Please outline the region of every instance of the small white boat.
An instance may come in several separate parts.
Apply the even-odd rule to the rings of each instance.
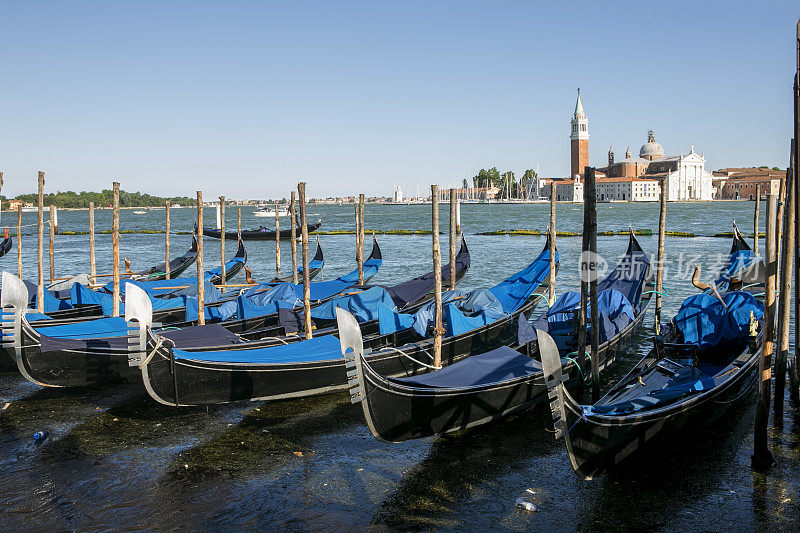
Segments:
[[[142,210],[136,210],[132,212],[134,213],[132,214],[142,215],[146,214],[146,211]]]
[[[255,211],[253,216],[260,217],[268,217],[275,218],[275,209],[265,207]],[[278,217],[286,217],[290,216],[288,208],[278,208]]]

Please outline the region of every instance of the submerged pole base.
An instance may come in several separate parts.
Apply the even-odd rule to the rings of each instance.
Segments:
[[[772,453],[767,449],[763,450],[757,451],[751,456],[751,465],[753,469],[757,471],[762,472],[767,470],[775,464],[775,461]]]

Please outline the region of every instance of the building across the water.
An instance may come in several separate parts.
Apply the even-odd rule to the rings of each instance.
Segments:
[[[779,194],[781,180],[785,177],[786,170],[771,169],[764,166],[757,168],[725,168],[713,172],[713,180],[714,198],[731,200],[746,199],[750,200],[755,199],[757,187],[761,195]]]
[[[633,157],[629,146],[623,160],[615,161],[613,147],[608,151],[608,165],[596,168],[596,189],[598,201],[658,201],[660,194],[661,181],[666,182],[668,201],[713,200],[712,174],[705,170],[706,161],[703,154],[697,154],[692,146],[687,154],[666,156],[662,145],[656,142],[654,132],[650,130],[646,141],[640,149],[638,157]],[[585,167],[589,165],[589,143],[588,118],[584,110],[579,89],[575,109],[570,123],[571,173],[568,178],[539,179],[532,189],[538,197],[549,198],[551,191],[555,186],[556,200],[582,202]]]

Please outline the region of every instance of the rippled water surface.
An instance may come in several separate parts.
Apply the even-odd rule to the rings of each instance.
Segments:
[[[273,403],[246,403],[211,408],[171,409],[152,402],[139,383],[77,390],[44,389],[26,382],[16,373],[3,373],[0,382],[0,529],[203,529],[218,530],[411,528],[457,530],[603,530],[624,528],[674,530],[797,530],[800,513],[800,458],[797,413],[789,404],[781,428],[770,433],[777,465],[765,475],[751,471],[753,407],[734,413],[707,430],[658,450],[626,470],[589,483],[579,480],[572,472],[563,442],[553,440],[549,412],[536,410],[481,429],[449,437],[394,444],[380,443],[367,432],[360,406],[352,406],[344,394]],[[472,267],[461,284],[465,289],[488,286],[523,267],[540,251],[545,239],[539,236],[479,236],[474,233],[512,229],[545,230],[549,216],[547,205],[492,205],[463,205],[462,222],[472,256]],[[752,202],[726,202],[710,204],[669,204],[668,229],[698,234],[698,238],[668,237],[665,313],[671,316],[692,289],[685,275],[696,262],[709,277],[731,242],[713,235],[730,230],[734,218],[747,233],[752,232]],[[431,269],[431,236],[378,236],[385,262],[374,282],[395,283]],[[601,204],[598,208],[598,230],[657,229],[658,207],[651,204]],[[377,230],[430,228],[430,206],[366,206],[366,227]],[[59,235],[55,244],[56,276],[88,271],[88,235]],[[124,234],[120,248],[135,270],[163,260],[163,234]],[[330,279],[353,268],[355,244],[353,235],[322,235],[326,263],[322,279]],[[576,289],[580,237],[558,238],[562,261],[557,291]],[[275,275],[274,242],[251,242],[246,245],[255,278],[263,280]],[[310,217],[322,216],[324,230],[353,230],[353,206],[311,206]],[[136,215],[125,209],[121,216],[122,229],[163,230],[163,209]],[[613,381],[649,349],[650,315],[637,347],[603,379]],[[30,280],[36,277],[36,245],[33,227],[23,229],[23,275]],[[558,230],[580,232],[582,205],[558,205]],[[598,237],[598,251],[612,266],[628,244],[625,236]],[[60,231],[86,231],[87,211],[59,212]],[[110,235],[97,235],[98,273],[110,272]],[[172,231],[189,231],[195,215],[193,209],[173,209]],[[219,264],[219,241],[205,239],[206,268]],[[514,501],[525,494],[540,508],[535,514],[516,510]],[[189,248],[189,235],[171,235],[173,257]],[[243,208],[243,227],[274,222],[252,217],[252,208]],[[16,273],[16,248],[0,260],[0,267]],[[97,230],[110,228],[110,211],[97,211]],[[656,237],[640,237],[644,250],[655,253]],[[36,445],[31,435],[40,429],[50,432],[48,440]],[[282,243],[283,271],[290,263],[289,243]],[[227,225],[235,228],[237,210],[229,208]],[[15,215],[3,212],[2,223],[16,223]],[[23,224],[35,223],[35,213],[25,213]],[[212,225],[215,211],[207,208],[204,219]],[[447,214],[443,204],[441,229],[447,231]],[[45,277],[50,276],[45,244]]]

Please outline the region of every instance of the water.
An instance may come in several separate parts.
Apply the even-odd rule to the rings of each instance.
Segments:
[[[691,435],[622,472],[589,483],[573,475],[563,442],[553,440],[549,412],[539,409],[484,428],[449,437],[386,445],[374,439],[365,427],[360,406],[352,406],[344,394],[302,400],[174,410],[152,402],[139,383],[78,390],[41,389],[10,373],[0,374],[0,529],[218,529],[235,530],[294,529],[416,529],[601,530],[626,528],[676,530],[797,530],[800,513],[798,417],[789,404],[782,429],[772,429],[771,441],[778,464],[766,475],[751,472],[753,408],[734,413],[703,434]],[[464,205],[461,216],[474,263],[460,286],[468,289],[489,285],[526,265],[545,243],[540,236],[478,236],[473,233],[509,229],[546,229],[549,206]],[[752,231],[752,202],[668,205],[668,228],[705,236],[693,238],[668,238],[665,313],[671,315],[692,289],[685,276],[696,261],[710,275],[719,256],[727,254],[731,241],[713,235],[730,229],[734,218],[746,232]],[[430,236],[378,236],[385,260],[375,282],[394,283],[430,269]],[[429,229],[430,206],[366,206],[367,229]],[[658,206],[637,204],[601,204],[598,208],[598,229],[657,228]],[[88,271],[88,236],[60,236],[56,240],[56,276]],[[121,238],[122,255],[131,259],[134,270],[163,260],[163,235],[127,234]],[[324,280],[353,269],[355,250],[353,235],[320,236],[326,259]],[[562,261],[557,291],[576,289],[580,238],[558,238]],[[274,242],[250,242],[247,247],[255,278],[263,280],[274,276]],[[322,214],[324,230],[353,229],[353,206],[309,206],[310,215]],[[163,229],[163,210],[137,216],[127,209],[121,216],[122,229]],[[558,205],[558,230],[580,232],[582,205]],[[652,316],[648,316],[639,347],[603,378],[612,381],[647,351]],[[598,237],[598,251],[612,266],[628,244],[625,236]],[[23,234],[23,275],[35,280],[35,236]],[[86,230],[87,211],[59,212],[60,230]],[[97,235],[98,273],[110,272],[110,235]],[[194,209],[172,209],[172,229],[179,232],[192,228]],[[205,239],[206,268],[219,264],[219,241]],[[190,236],[172,235],[173,257],[190,245]],[[242,210],[244,228],[273,222],[252,217],[250,207]],[[14,250],[0,260],[0,267],[16,272],[16,254]],[[97,211],[97,230],[110,228],[110,211]],[[514,507],[519,496],[537,505],[534,514]],[[642,236],[639,241],[647,252],[655,251],[656,237]],[[289,243],[282,243],[283,271],[290,263]],[[31,436],[44,429],[50,436],[37,445]],[[229,209],[227,225],[235,228],[236,209]],[[212,224],[215,211],[207,209],[204,218]],[[23,224],[35,222],[35,214],[26,213]],[[446,231],[446,210],[444,205],[442,229]]]

